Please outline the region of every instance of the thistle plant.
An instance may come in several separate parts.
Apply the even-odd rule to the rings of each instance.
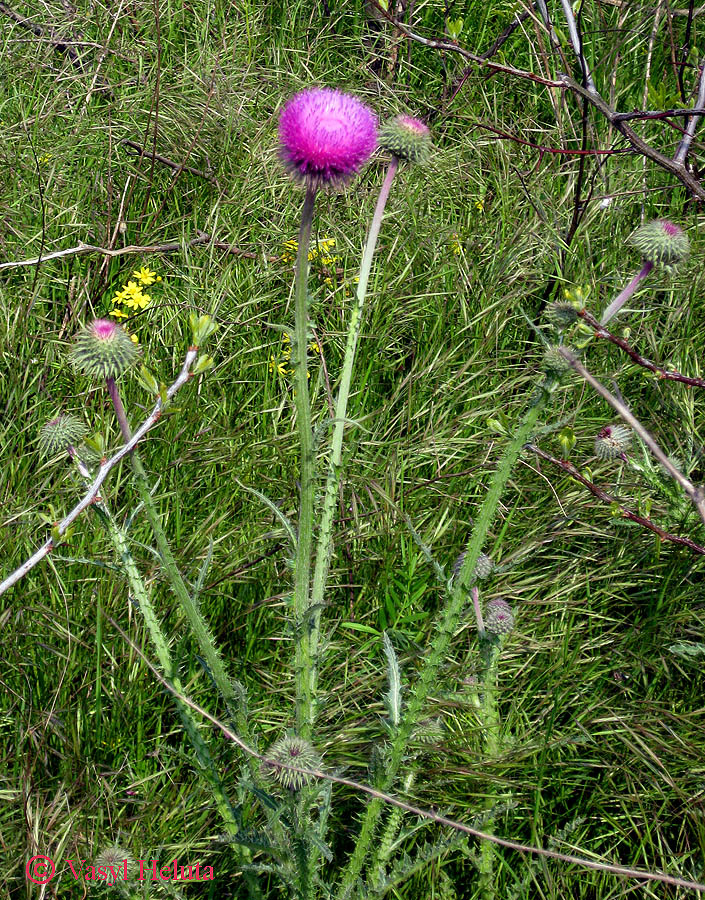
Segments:
[[[437,575],[441,600],[426,648],[418,654],[417,675],[409,677],[400,665],[391,635],[384,631],[380,648],[386,661],[386,714],[371,756],[369,799],[350,855],[341,871],[335,871],[328,836],[333,781],[351,784],[325,770],[316,731],[323,620],[333,548],[334,515],[343,472],[343,447],[356,359],[374,257],[393,181],[400,166],[426,163],[432,150],[430,131],[421,120],[402,114],[378,128],[375,114],[349,93],[316,87],[295,95],[283,108],[279,123],[280,156],[304,194],[296,251],[294,328],[270,371],[294,376],[294,400],[300,467],[298,519],[294,528],[272,502],[294,544],[292,619],[294,648],[295,726],[259,753],[243,684],[232,678],[201,612],[197,598],[206,570],[191,587],[182,573],[169,542],[137,444],[160,417],[178,387],[213,364],[200,350],[216,326],[209,316],[190,316],[191,343],[181,375],[169,390],[142,364],[138,379],[154,401],[153,413],[135,430],[124,404],[123,379],[140,364],[144,350],[115,322],[100,318],[79,332],[70,356],[76,371],[105,386],[124,445],[92,475],[79,448],[87,430],[81,419],[61,412],[42,428],[38,442],[44,456],[68,455],[85,483],[86,493],[73,512],[54,527],[45,556],[81,511],[91,507],[113,544],[116,561],[142,616],[159,663],[159,674],[176,697],[176,707],[226,831],[226,839],[235,846],[250,897],[263,896],[258,873],[279,877],[296,900],[325,897],[380,896],[452,847],[467,843],[467,835],[423,846],[414,861],[398,852],[404,813],[399,806],[383,821],[382,813],[392,788],[410,791],[422,769],[418,758],[432,742],[443,739],[443,722],[429,716],[429,697],[447,680],[446,667],[456,634],[464,627],[471,607],[474,613],[472,710],[483,755],[490,765],[508,746],[498,701],[502,652],[514,631],[516,612],[505,598],[483,599],[492,580],[502,570],[484,550],[503,494],[523,451],[536,435],[544,411],[575,366],[575,354],[564,341],[580,318],[580,303],[567,299],[551,306],[547,316],[555,335],[547,342],[534,389],[515,428],[509,428],[464,549],[448,574],[410,524],[413,536]],[[356,293],[350,312],[344,356],[339,372],[329,441],[321,440],[324,464],[318,473],[306,358],[315,351],[308,298],[309,263],[321,256],[310,244],[319,190],[342,190],[364,166],[377,146],[387,155],[386,168],[363,247]],[[238,731],[234,741],[246,755],[238,784],[239,809],[232,806],[210,748],[184,692],[177,659],[154,606],[152,591],[133,556],[129,534],[100,491],[109,470],[128,457],[134,486],[155,542],[164,580],[179,603],[206,669]],[[644,257],[644,268],[604,314],[613,316],[655,265],[670,271],[687,255],[687,238],[678,227],[661,220],[637,231],[631,240]],[[594,442],[599,459],[627,461],[632,432],[621,424],[605,425]],[[483,900],[496,900],[495,845],[485,840],[474,858]],[[155,273],[143,267],[113,300],[133,311],[146,307],[150,298],[141,290],[156,281]],[[500,800],[489,786],[481,811],[485,832],[494,833]],[[243,828],[241,812],[259,801],[257,828]],[[101,855],[104,862],[122,859],[120,848],[110,848]],[[16,581],[29,567],[0,584],[0,592]],[[317,507],[315,490],[318,477],[325,485]],[[269,855],[266,864],[253,857],[259,850]],[[333,245],[327,237],[322,250],[330,254]],[[117,305],[110,315],[124,318]]]
[[[302,738],[310,738],[313,718],[314,690],[314,659],[316,651],[316,604],[321,602],[325,578],[319,574],[311,595],[311,562],[314,514],[315,466],[306,358],[309,339],[309,321],[307,285],[310,237],[317,191],[323,186],[331,189],[342,188],[369,158],[377,142],[377,121],[373,113],[357,98],[335,90],[313,88],[295,95],[282,110],[279,126],[280,153],[286,169],[306,188],[297,249],[295,300],[295,323],[292,360],[295,381],[297,425],[300,443],[301,491],[294,577],[295,673],[296,677],[297,727]],[[321,534],[329,532],[324,506]],[[357,296],[367,288],[361,275]],[[340,411],[339,401],[336,419]]]

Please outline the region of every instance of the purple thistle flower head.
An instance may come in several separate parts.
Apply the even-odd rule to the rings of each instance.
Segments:
[[[286,104],[281,113],[279,123],[280,152],[284,164],[293,175],[308,185],[316,187],[323,185],[342,186],[369,158],[377,144],[377,121],[373,112],[356,97],[331,88],[311,88],[298,93]]]

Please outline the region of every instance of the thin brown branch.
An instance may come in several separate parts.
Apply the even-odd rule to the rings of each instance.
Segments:
[[[705,523],[705,495],[702,488],[697,487],[680,471],[663,451],[655,440],[625,405],[605,388],[579,361],[573,353],[564,346],[559,346],[558,351],[595,391],[600,394],[646,445],[652,454],[669,474],[680,486],[689,497],[694,505],[704,525]]]
[[[683,164],[667,156],[649,145],[623,120],[619,120],[618,115],[598,94],[585,88],[573,78],[567,75],[562,75],[562,81],[565,86],[588,101],[593,106],[622,134],[637,151],[673,175],[690,190],[692,194],[701,200],[705,200],[705,189],[700,183],[686,168]]]
[[[149,160],[153,156],[156,161],[170,168],[174,171],[179,173],[183,171],[202,178],[217,186],[216,179],[204,171],[185,164],[176,162],[158,153],[152,154],[137,142],[129,139],[123,139],[120,143],[128,149],[133,151],[141,158],[146,156]]]
[[[30,259],[0,263],[0,270],[14,268],[31,266],[46,262],[50,260],[94,253],[108,257],[117,257],[125,255],[178,252],[188,247],[210,244],[216,248],[238,257],[252,259],[261,259],[263,255],[251,251],[247,251],[227,242],[213,240],[213,236],[206,232],[198,231],[197,236],[185,242],[175,241],[151,245],[130,245],[117,249],[112,249],[81,243],[76,246]],[[270,262],[276,262],[281,261],[281,256],[267,255],[266,260]]]
[[[705,379],[687,376],[674,370],[667,370],[642,356],[624,340],[613,334],[603,326],[586,310],[582,310],[578,314],[586,323],[595,330],[595,337],[604,338],[622,350],[637,364],[658,375],[661,379],[675,381],[693,387],[705,387]]]
[[[508,849],[553,859],[585,868],[601,871],[622,877],[670,884],[705,893],[705,884],[682,879],[662,873],[639,870],[571,855],[502,838],[450,819],[434,812],[411,805],[373,787],[317,769],[301,767],[271,759],[250,747],[223,723],[193,701],[175,689],[148,659],[140,648],[110,616],[105,617],[142,660],[162,686],[180,701],[220,730],[223,735],[247,754],[263,763],[286,769],[295,773],[341,785],[365,794],[416,816],[482,840],[486,840]]]
[[[4,2],[0,2],[0,12],[12,20],[21,27],[39,37],[45,38],[50,42],[57,52],[64,53],[71,61],[74,66],[81,71],[83,71],[83,66],[81,58],[70,43],[61,38],[57,34],[50,26],[40,25],[22,16],[7,6]]]
[[[641,110],[636,110],[631,112],[619,113],[614,114],[614,122],[628,121],[636,119],[641,120],[655,120],[679,117],[687,117],[693,115],[705,115],[705,107],[701,106],[697,106],[692,108],[679,108],[659,111]]]
[[[542,459],[560,468],[567,474],[585,487],[596,497],[603,502],[618,506],[622,517],[631,521],[654,533],[663,540],[687,547],[697,554],[705,556],[705,549],[690,539],[677,536],[666,531],[648,518],[635,513],[628,508],[617,498],[609,494],[583,476],[574,465],[567,461],[559,459],[542,450],[534,444],[529,443],[525,446]]]
[[[433,49],[437,49],[457,54],[470,61],[475,63],[492,72],[503,72],[527,80],[548,86],[561,88],[565,86],[563,82],[546,79],[524,70],[491,62],[480,55],[472,53],[454,42],[437,40],[424,37],[413,32],[406,26],[400,22],[379,4],[377,0],[369,0],[383,18],[388,21],[406,37],[411,40]]]

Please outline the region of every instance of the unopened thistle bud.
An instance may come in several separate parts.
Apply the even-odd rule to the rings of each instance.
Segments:
[[[572,368],[569,361],[562,354],[557,346],[547,348],[544,354],[542,367],[547,376],[558,381],[562,380],[570,372]],[[565,347],[573,352],[571,347]]]
[[[272,776],[284,787],[293,791],[298,790],[310,781],[310,776],[303,773],[294,771],[286,767],[287,764],[306,769],[319,769],[321,762],[320,757],[309,742],[297,736],[286,736],[273,743],[266,753],[267,761],[262,764],[263,773]]]
[[[103,868],[107,873],[112,873],[112,877],[109,877],[107,883],[110,884],[118,880],[130,879],[134,863],[133,859],[129,852],[116,845],[103,850],[95,859],[93,864],[96,869]]]
[[[645,261],[665,269],[669,273],[675,270],[678,265],[686,259],[689,253],[689,240],[682,228],[667,220],[660,219],[648,223],[636,229],[630,237],[628,242],[640,252]]]
[[[132,341],[122,327],[107,319],[97,319],[91,325],[84,328],[78,333],[71,355],[72,362],[76,369],[84,374],[95,377],[116,379],[135,363],[139,355],[139,349]]]
[[[430,129],[418,119],[405,115],[400,115],[384,124],[379,131],[378,142],[380,146],[398,158],[413,163],[425,164],[428,160],[432,149]]]
[[[595,440],[595,454],[601,459],[606,460],[610,459],[623,458],[630,444],[631,438],[631,431],[625,426],[618,424],[604,427]]]
[[[70,448],[80,441],[87,434],[87,429],[79,419],[69,414],[61,414],[44,425],[40,431],[39,438],[40,453],[44,456],[51,457],[61,454],[67,454]]]
[[[490,557],[484,553],[480,553],[475,567],[474,574],[475,578],[482,579],[489,577],[494,567],[494,563]],[[459,556],[453,567],[453,577],[457,578],[462,568],[467,553],[464,550]]]
[[[514,627],[514,613],[509,603],[502,599],[496,599],[490,601],[487,605],[484,622],[486,632],[498,635],[504,635],[510,633]]]
[[[575,306],[570,301],[556,301],[549,306],[546,312],[546,317],[549,323],[555,328],[560,331],[567,329],[577,321],[578,316],[578,312]]]

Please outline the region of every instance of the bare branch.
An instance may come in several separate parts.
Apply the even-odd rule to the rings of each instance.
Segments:
[[[588,325],[595,329],[595,337],[605,339],[621,349],[637,364],[656,374],[662,379],[674,381],[693,387],[705,387],[705,379],[687,376],[673,370],[667,370],[642,356],[624,340],[611,333],[586,310],[582,310],[578,314]]]
[[[567,474],[585,487],[596,497],[606,503],[618,505],[622,517],[638,524],[657,535],[663,540],[687,547],[698,555],[705,555],[705,548],[688,538],[679,537],[668,532],[646,517],[640,516],[624,506],[618,498],[612,496],[584,477],[573,464],[565,460],[561,460],[542,450],[535,445],[530,443],[525,446],[541,458],[560,468]]]
[[[0,263],[0,270],[37,265],[39,262],[44,263],[50,260],[79,255],[94,253],[103,255],[107,257],[115,257],[132,254],[160,253],[179,252],[186,246],[190,247],[212,243],[217,248],[239,257],[253,259],[260,259],[263,255],[250,251],[243,250],[232,244],[222,241],[215,241],[212,234],[206,232],[198,231],[197,236],[184,243],[179,241],[175,241],[152,245],[131,245],[117,249],[110,249],[82,243],[74,247],[50,253],[36,258]],[[279,261],[281,257],[269,254],[266,259],[271,262]]]
[[[55,527],[54,532],[63,535],[84,510],[99,498],[99,491],[109,473],[124,457],[128,455],[160,418],[163,406],[161,396],[156,401],[151,414],[135,432],[130,441],[125,444],[111,457],[101,465],[97,475],[82,498],[74,507]],[[0,596],[16,583],[53,550],[53,539],[49,538],[32,556],[0,583]],[[191,375],[190,370],[198,354],[198,348],[193,347],[188,350],[181,370],[177,378],[167,391],[167,399],[172,398],[188,380]]]
[[[216,178],[201,170],[182,163],[178,163],[158,153],[153,154],[137,142],[129,139],[123,139],[120,143],[128,149],[134,151],[140,158],[146,156],[151,159],[152,158],[175,171],[179,172],[183,171],[203,178],[213,184],[217,185]]]
[[[704,525],[705,523],[705,496],[701,488],[696,487],[672,462],[661,449],[657,443],[626,406],[606,389],[578,360],[573,353],[564,346],[559,346],[558,351],[583,378],[588,383],[604,398],[646,445],[650,451],[672,478],[677,482],[692,501]]]
[[[705,200],[705,189],[700,183],[685,167],[682,163],[677,162],[649,145],[597,94],[585,88],[569,75],[562,75],[562,81],[565,86],[586,99],[622,134],[637,151],[671,173],[687,187],[695,197],[701,200]]]
[[[680,143],[674,156],[674,161],[679,164],[684,164],[688,154],[695,132],[698,122],[702,114],[694,113],[688,121],[686,129],[686,133]],[[697,101],[696,108],[702,108],[705,104],[705,57],[700,64],[700,70]]]
[[[491,62],[480,55],[474,54],[452,41],[442,41],[426,38],[413,32],[381,6],[377,0],[369,0],[384,19],[388,21],[407,38],[428,47],[458,54],[468,60],[474,62],[491,71],[502,72],[551,87],[564,87],[563,82],[546,79],[524,70]]]

